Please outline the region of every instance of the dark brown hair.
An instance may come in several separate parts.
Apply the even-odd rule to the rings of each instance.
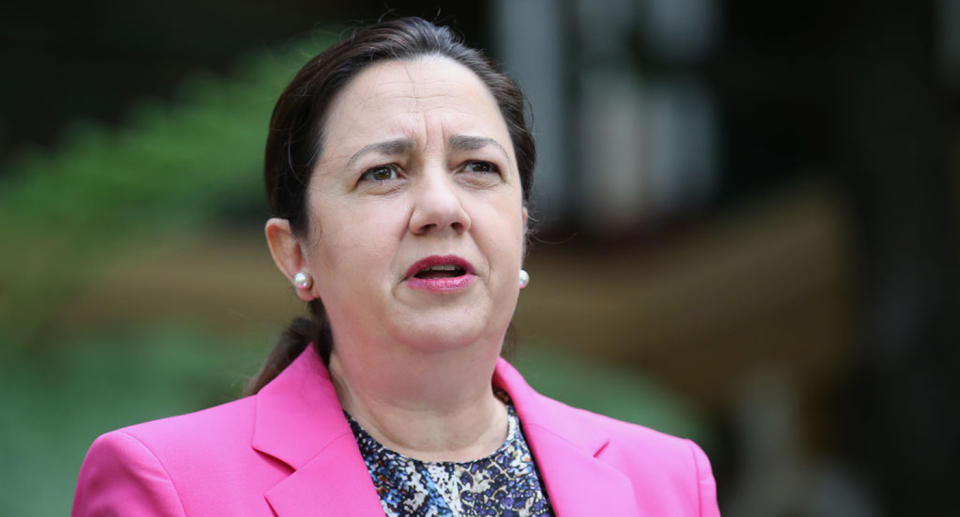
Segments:
[[[525,203],[529,198],[535,160],[535,144],[526,123],[524,97],[518,86],[479,51],[467,46],[446,27],[437,26],[421,18],[410,17],[383,22],[359,30],[308,61],[299,71],[280,96],[271,118],[265,153],[265,172],[266,192],[272,216],[287,219],[293,232],[300,237],[306,235],[308,223],[306,201],[306,190],[313,170],[323,150],[323,129],[326,112],[337,93],[364,68],[379,61],[412,59],[425,56],[442,56],[460,63],[475,73],[491,92],[506,123],[516,157]],[[297,317],[282,334],[262,369],[247,385],[246,394],[255,393],[276,376],[313,341],[324,362],[328,362],[332,346],[330,325],[321,301],[316,299],[308,303],[310,318]]]

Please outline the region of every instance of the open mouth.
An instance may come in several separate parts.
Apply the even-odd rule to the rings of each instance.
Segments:
[[[425,279],[452,278],[462,276],[466,274],[466,269],[460,266],[449,264],[445,264],[443,265],[436,265],[427,267],[420,270],[413,276],[416,278]]]
[[[407,285],[414,289],[421,289],[434,292],[446,292],[457,291],[469,287],[477,278],[470,262],[456,255],[446,255],[442,256],[434,255],[418,261],[409,268],[407,274]]]

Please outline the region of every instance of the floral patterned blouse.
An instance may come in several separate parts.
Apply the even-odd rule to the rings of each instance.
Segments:
[[[532,516],[553,516],[530,451],[521,431],[519,420],[513,406],[508,404],[509,433],[503,445],[491,455],[481,459],[467,462],[426,462],[407,457],[384,447],[373,438],[347,413],[347,417],[381,501],[387,517],[404,516],[432,517],[437,516],[502,516],[509,517]]]

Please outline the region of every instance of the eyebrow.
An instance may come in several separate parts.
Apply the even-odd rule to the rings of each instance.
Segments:
[[[448,138],[448,145],[455,150],[477,150],[490,145],[497,147],[503,154],[505,158],[509,161],[509,156],[506,150],[500,143],[493,139],[488,137],[471,136],[463,135],[456,135]]]
[[[414,148],[415,144],[410,138],[399,138],[366,145],[353,154],[346,163],[347,169],[365,154],[376,152],[384,155],[393,156],[408,153]],[[505,148],[497,141],[488,137],[461,135],[455,135],[448,138],[448,144],[453,150],[464,151],[477,150],[491,145],[499,149],[509,162],[509,156]]]
[[[411,140],[406,138],[399,138],[397,139],[374,143],[364,146],[350,157],[345,166],[349,167],[363,155],[373,152],[377,152],[386,155],[400,155],[408,152],[413,149],[415,143]]]

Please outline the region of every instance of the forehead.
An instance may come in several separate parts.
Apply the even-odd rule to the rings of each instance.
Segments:
[[[430,56],[409,60],[386,61],[369,66],[352,79],[333,101],[327,116],[324,133],[331,147],[355,143],[359,146],[373,138],[408,136],[418,142],[432,131],[442,131],[445,137],[454,134],[475,134],[495,138],[506,147],[510,144],[507,130],[494,97],[478,77],[466,67],[448,58],[436,56]]]

